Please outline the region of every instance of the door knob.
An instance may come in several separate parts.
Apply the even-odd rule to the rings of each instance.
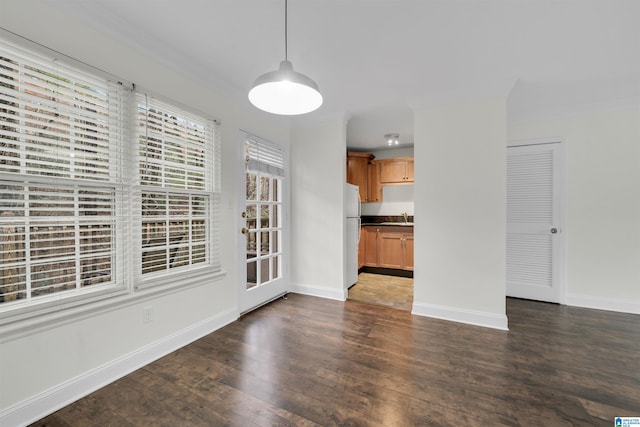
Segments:
[[[558,231],[558,229],[554,227],[550,229],[551,234],[556,234]]]
[[[248,232],[249,231],[248,228],[244,227],[241,230],[242,234],[245,234],[245,236]]]

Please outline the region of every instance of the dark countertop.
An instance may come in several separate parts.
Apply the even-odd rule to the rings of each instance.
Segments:
[[[373,223],[375,222],[365,223],[364,222],[360,224],[363,226],[396,226],[409,227],[413,227],[415,223],[411,222],[406,223],[402,222],[393,222]]]
[[[367,215],[361,217],[361,224],[364,226],[399,226],[412,227],[414,218],[413,215],[409,215],[406,223],[402,215],[394,216],[365,216]]]

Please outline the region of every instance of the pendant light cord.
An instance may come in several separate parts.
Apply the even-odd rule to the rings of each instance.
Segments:
[[[288,61],[288,11],[287,0],[285,0],[285,61]]]

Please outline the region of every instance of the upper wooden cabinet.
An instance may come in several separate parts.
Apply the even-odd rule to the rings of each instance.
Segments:
[[[381,184],[414,183],[414,162],[413,158],[394,158],[396,159],[380,160],[376,162],[380,165],[380,180]]]
[[[412,184],[414,181],[414,159],[410,157],[378,160],[373,160],[375,156],[371,153],[351,152],[347,152],[347,182],[359,186],[361,203],[377,202],[378,203],[382,202],[382,187],[385,185]]]
[[[361,202],[369,202],[369,186],[368,182],[369,170],[369,163],[374,157],[371,153],[349,152],[347,154],[347,182],[354,185],[358,185],[360,193]]]
[[[382,188],[380,178],[380,164],[372,161],[369,165],[368,174],[368,202],[382,202]]]

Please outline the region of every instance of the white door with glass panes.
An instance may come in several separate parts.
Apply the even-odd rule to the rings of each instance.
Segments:
[[[561,142],[533,142],[522,145],[508,146],[507,154],[507,296],[550,302],[562,303],[564,299],[563,289],[565,232],[563,208],[564,204],[563,177],[563,147]]]
[[[283,147],[249,134],[242,132],[240,148],[243,174],[241,180],[242,186],[242,204],[240,212],[238,235],[241,240],[240,266],[240,312],[247,312],[286,293],[285,243],[286,181],[286,151]]]

